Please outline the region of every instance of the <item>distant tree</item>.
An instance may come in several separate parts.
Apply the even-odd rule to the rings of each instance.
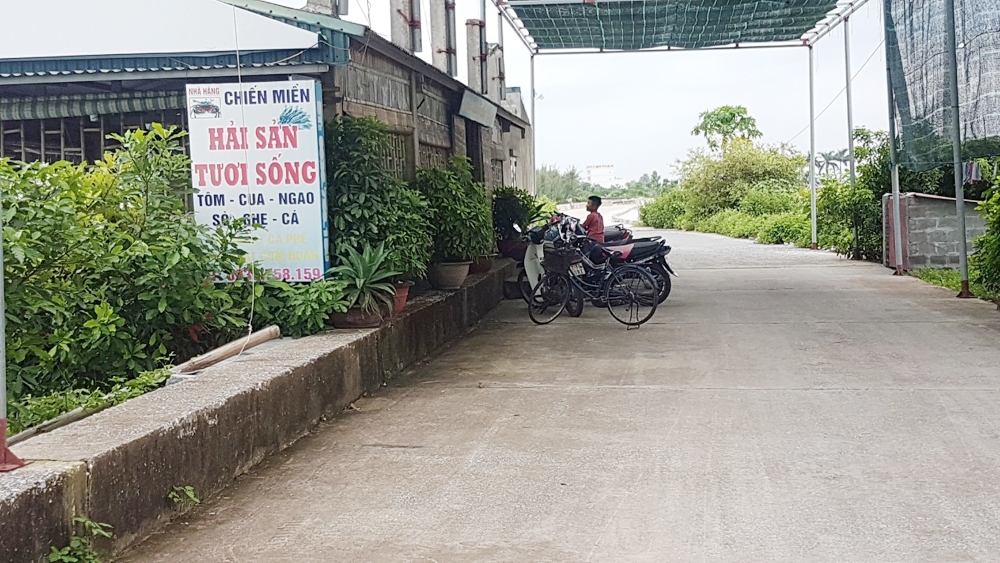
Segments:
[[[704,136],[710,148],[714,150],[721,150],[725,152],[730,141],[735,138],[751,139],[760,138],[762,134],[757,128],[755,119],[749,115],[747,109],[742,106],[723,106],[713,110],[702,112],[699,117],[701,121],[692,131],[692,135],[700,135]]]
[[[889,154],[889,138],[887,132],[870,130],[862,127],[855,130],[855,154],[857,162],[858,184],[868,189],[877,196],[891,192],[891,170]],[[900,187],[903,192],[913,192],[943,195],[954,195],[952,186],[952,194],[948,194],[947,189],[941,190],[943,173],[940,168],[916,173],[900,165],[899,173]]]
[[[624,185],[616,185],[609,188],[591,184],[581,180],[579,172],[574,168],[561,173],[555,166],[544,166],[536,171],[536,195],[548,197],[559,203],[564,203],[570,201],[584,201],[593,194],[605,198],[653,197],[673,187],[675,182],[663,179],[655,172],[642,175],[639,180],[628,182]]]

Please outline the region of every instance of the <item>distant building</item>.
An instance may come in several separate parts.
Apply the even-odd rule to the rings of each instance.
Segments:
[[[622,180],[616,176],[614,165],[597,165],[586,167],[587,175],[587,182],[591,184],[607,188],[623,184]]]

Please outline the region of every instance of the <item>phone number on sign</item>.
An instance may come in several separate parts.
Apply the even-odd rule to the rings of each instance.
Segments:
[[[319,268],[291,269],[286,269],[274,268],[272,272],[273,277],[280,281],[311,281],[323,278],[323,271]]]

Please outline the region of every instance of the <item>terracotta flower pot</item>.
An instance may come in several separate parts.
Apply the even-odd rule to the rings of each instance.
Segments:
[[[502,257],[513,259],[518,262],[523,262],[528,245],[527,241],[519,240],[499,240],[497,244],[499,252]]]
[[[472,274],[477,274],[488,273],[492,268],[494,260],[493,255],[485,255],[476,258],[470,266],[469,273]]]
[[[381,311],[373,313],[368,313],[358,307],[353,307],[345,313],[333,313],[331,316],[332,325],[336,328],[378,328],[388,316],[389,311],[387,306]]]
[[[407,302],[410,289],[415,283],[411,281],[406,281],[402,282],[397,282],[395,285],[394,307],[393,314],[396,315],[400,314],[405,307]]]
[[[469,274],[469,269],[471,262],[434,263],[428,270],[428,278],[432,285],[437,289],[455,290],[460,288]]]

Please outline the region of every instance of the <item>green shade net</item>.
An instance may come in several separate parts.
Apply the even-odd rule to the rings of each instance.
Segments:
[[[564,3],[520,4],[515,0],[511,4],[540,49],[579,49],[636,50],[658,47],[701,48],[739,43],[797,41],[837,6],[836,0],[642,0],[624,1],[606,0],[593,3]]]
[[[901,141],[901,163],[914,170],[924,170],[953,162],[951,91],[944,0],[891,0],[887,24],[887,50]],[[955,0],[960,129],[963,159],[1000,155],[1000,3],[996,0]]]

